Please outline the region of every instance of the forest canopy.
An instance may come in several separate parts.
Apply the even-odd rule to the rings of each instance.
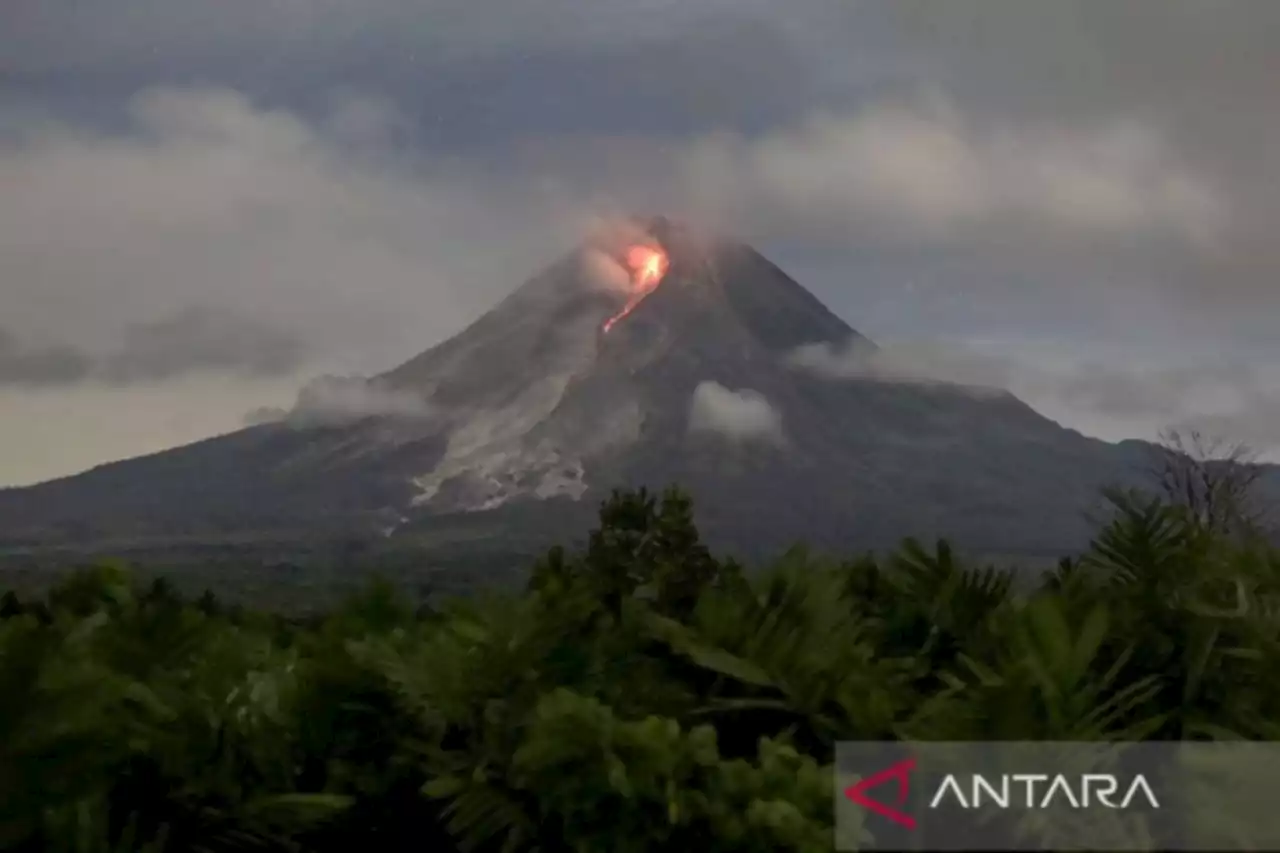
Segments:
[[[375,583],[323,616],[302,619],[225,605],[212,592],[188,601],[163,579],[148,584],[110,563],[78,572],[39,598],[6,593],[0,606],[0,849],[22,851],[347,851],[352,849],[506,851],[823,851],[832,849],[833,749],[840,740],[991,740],[1280,739],[1280,554],[1268,543],[1164,496],[1114,492],[1090,549],[1026,583],[1018,571],[967,564],[945,544],[907,541],[890,557],[831,560],[796,548],[757,572],[712,554],[700,541],[687,495],[615,492],[582,551],[551,550],[533,566],[523,593],[468,596],[434,607],[417,606],[389,583]]]

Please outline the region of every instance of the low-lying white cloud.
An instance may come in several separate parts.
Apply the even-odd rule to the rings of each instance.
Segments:
[[[859,338],[838,346],[822,343],[802,346],[789,355],[788,362],[794,366],[830,379],[861,379],[894,382],[933,384],[941,383],[965,386],[977,393],[999,392],[1007,388],[1015,379],[1010,363],[1002,359],[952,345],[930,343],[875,346]]]
[[[360,377],[324,376],[312,380],[303,386],[292,409],[267,407],[251,410],[244,418],[249,425],[272,422],[284,422],[292,426],[303,427],[340,425],[370,418],[425,419],[433,415],[433,410],[422,396],[411,391],[387,387],[369,379]]]
[[[783,436],[781,415],[763,395],[751,389],[733,390],[711,380],[698,384],[693,395],[689,423],[691,431],[716,433],[735,440],[761,439],[778,440]]]
[[[1228,440],[1246,442],[1263,451],[1280,450],[1280,373],[1238,361],[1203,361],[1184,363],[1151,363],[1117,353],[1089,358],[1068,351],[1040,353],[945,342],[892,342],[877,347],[857,340],[840,346],[817,344],[798,348],[786,358],[792,367],[835,381],[857,380],[956,386],[980,396],[1010,392],[1046,415],[1107,439],[1154,438],[1165,426],[1193,427]]]

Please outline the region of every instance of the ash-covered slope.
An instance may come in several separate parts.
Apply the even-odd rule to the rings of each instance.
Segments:
[[[656,473],[652,453],[679,453],[685,446],[695,389],[708,381],[747,387],[757,378],[792,379],[785,357],[801,344],[844,341],[857,334],[795,282],[746,246],[715,243],[656,219],[639,235],[625,234],[622,242],[655,238],[669,264],[659,286],[606,334],[603,323],[618,310],[619,299],[598,267],[623,253],[605,239],[567,258],[533,280],[461,334],[375,380],[397,391],[413,390],[431,402],[448,437],[440,459],[416,477],[415,506],[467,510],[489,508],[524,497],[580,496],[619,481],[618,473],[640,464]]]
[[[1135,450],[1092,440],[1047,421],[1009,394],[948,387],[824,379],[796,368],[790,358],[802,345],[867,343],[807,291],[749,247],[705,237],[657,218],[594,239],[530,281],[463,332],[368,383],[371,391],[421,402],[421,409],[354,420],[310,417],[304,410],[289,419],[0,496],[0,540],[42,542],[127,537],[306,536],[318,531],[419,540],[454,528],[497,535],[513,526],[549,532],[587,517],[612,486],[682,484],[693,490],[703,525],[713,542],[751,553],[775,549],[800,539],[828,547],[879,547],[906,535],[944,535],[970,547],[1011,553],[1078,546],[1087,533],[1083,514],[1102,484],[1129,476]],[[661,279],[642,301],[626,252],[639,243],[662,253]],[[605,334],[602,327],[625,308],[630,311]]]

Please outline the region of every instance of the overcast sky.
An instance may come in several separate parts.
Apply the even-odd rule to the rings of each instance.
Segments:
[[[4,0],[0,24],[0,485],[27,483],[237,428],[249,411],[289,404],[308,376],[386,369],[454,332],[575,242],[584,221],[616,211],[671,211],[741,236],[773,258],[859,330],[920,370],[1005,385],[1054,419],[1102,437],[1149,436],[1165,424],[1197,422],[1264,448],[1280,449],[1280,97],[1280,2],[1145,0],[1028,3],[1023,0],[593,0]]]

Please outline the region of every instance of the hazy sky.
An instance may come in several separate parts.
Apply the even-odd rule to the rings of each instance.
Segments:
[[[1263,447],[1280,448],[1280,50],[1280,2],[1145,0],[1028,3],[1023,0],[464,0],[5,0],[0,15],[0,484],[26,483],[233,429],[255,408],[288,404],[307,376],[388,368],[457,330],[574,242],[584,222],[616,211],[659,210],[692,217],[755,243],[858,329],[920,370],[1006,385],[1054,419],[1102,437],[1148,436],[1167,423],[1197,422]]]

